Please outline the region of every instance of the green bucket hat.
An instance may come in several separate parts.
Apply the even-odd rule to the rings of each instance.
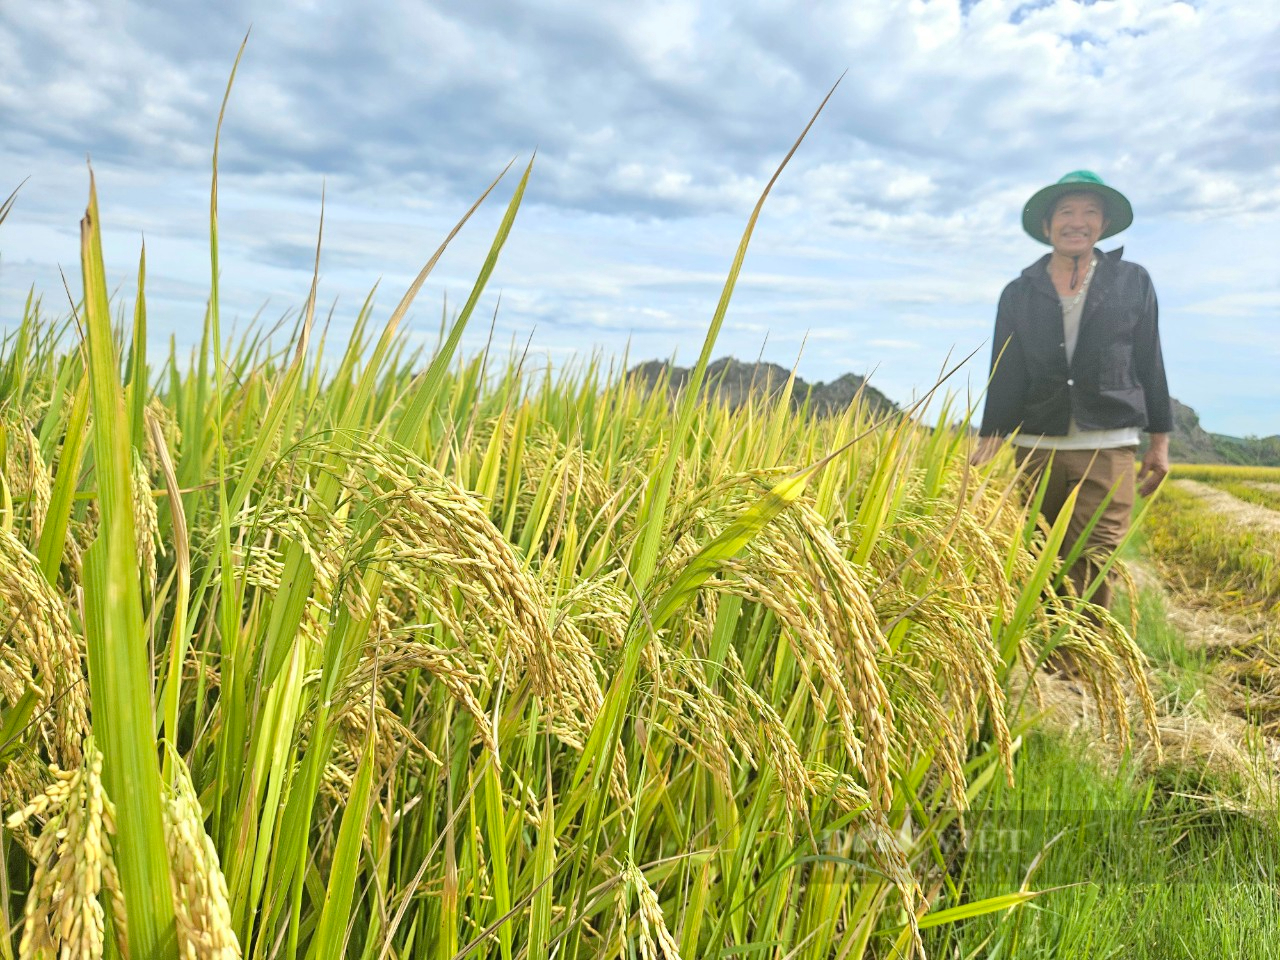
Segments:
[[[1123,231],[1132,223],[1133,215],[1131,204],[1125,196],[1115,189],[1106,185],[1098,175],[1088,170],[1077,170],[1066,174],[1056,183],[1045,187],[1035,193],[1026,203],[1023,214],[1023,229],[1034,239],[1043,244],[1049,244],[1043,232],[1043,221],[1047,218],[1058,198],[1067,193],[1086,191],[1098,194],[1103,200],[1108,226],[1098,239],[1104,239]]]

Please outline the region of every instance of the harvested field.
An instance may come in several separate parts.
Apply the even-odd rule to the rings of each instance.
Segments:
[[[1270,534],[1280,533],[1280,513],[1264,506],[1241,499],[1209,483],[1187,479],[1171,481],[1203,502],[1209,512],[1233,525]]]

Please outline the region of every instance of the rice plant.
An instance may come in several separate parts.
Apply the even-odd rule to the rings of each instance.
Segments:
[[[673,402],[598,358],[543,372],[515,357],[460,357],[458,346],[513,227],[531,169],[525,168],[471,292],[430,358],[411,349],[405,327],[414,298],[468,211],[379,329],[372,297],[352,320],[346,345],[317,341],[315,283],[287,339],[223,339],[217,307],[216,167],[210,226],[214,285],[199,347],[189,356],[148,354],[144,261],[124,325],[112,325],[93,182],[81,243],[84,292],[71,325],[31,299],[0,353],[2,701],[3,956],[259,957],[686,957],[766,951],[803,958],[908,956],[922,949],[919,931],[1028,900],[1035,890],[1010,890],[956,910],[933,910],[947,882],[943,836],[997,777],[1010,778],[1021,731],[1010,727],[1005,680],[1058,644],[1071,645],[1102,708],[1121,732],[1128,723],[1127,685],[1149,703],[1141,654],[1125,627],[1051,587],[1064,528],[1038,529],[1004,457],[977,471],[947,403],[931,424],[915,409],[877,422],[863,405],[823,419],[792,410],[789,388],[731,411],[701,387],[760,206],[751,215],[691,380]]]

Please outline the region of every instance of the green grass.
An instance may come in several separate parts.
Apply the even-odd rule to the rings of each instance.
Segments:
[[[1168,622],[1166,602],[1160,592],[1150,589],[1140,590],[1137,600],[1140,628],[1136,638],[1151,667],[1152,693],[1159,699],[1168,699],[1165,712],[1176,713],[1188,708],[1203,708],[1204,688],[1210,677],[1210,664],[1203,650],[1189,647],[1183,634]],[[1127,592],[1120,592],[1115,613],[1124,623],[1128,620],[1131,602]]]
[[[1114,775],[1089,762],[1082,742],[1035,734],[1019,753],[1014,787],[996,786],[972,817],[971,851],[958,875],[968,896],[981,897],[1021,887],[1051,891],[1006,913],[964,922],[926,937],[932,956],[1048,960],[1120,958],[1131,960],[1216,957],[1265,960],[1280,937],[1280,826],[1273,810],[1247,816],[1178,795],[1175,782],[1158,783],[1127,766]]]

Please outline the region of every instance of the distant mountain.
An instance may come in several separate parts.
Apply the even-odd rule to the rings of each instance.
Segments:
[[[1241,438],[1205,431],[1194,409],[1174,399],[1174,428],[1170,440],[1170,457],[1173,462],[1210,464],[1219,463],[1280,466],[1280,436]],[[775,394],[784,388],[792,371],[771,362],[747,363],[725,356],[709,364],[704,388],[737,408],[750,393]],[[797,410],[807,401],[812,412],[824,417],[843,412],[861,391],[861,399],[878,415],[901,412],[901,408],[859,375],[848,373],[830,382],[809,384],[797,375],[790,404]],[[672,365],[666,361],[651,360],[634,366],[629,373],[650,387],[666,377],[669,391],[675,393],[687,383],[691,369]]]
[[[727,401],[730,406],[736,408],[752,393],[770,395],[782,392],[792,372],[777,364],[763,362],[745,363],[728,356],[714,361],[707,367],[704,390]],[[841,413],[861,394],[861,402],[869,406],[876,416],[900,412],[900,407],[877,389],[866,384],[865,378],[850,372],[830,382],[809,384],[797,375],[792,389],[791,406],[798,410],[808,401],[810,411],[822,417]],[[651,387],[666,377],[670,393],[678,392],[688,381],[691,370],[662,361],[652,360],[634,366],[628,373]]]

